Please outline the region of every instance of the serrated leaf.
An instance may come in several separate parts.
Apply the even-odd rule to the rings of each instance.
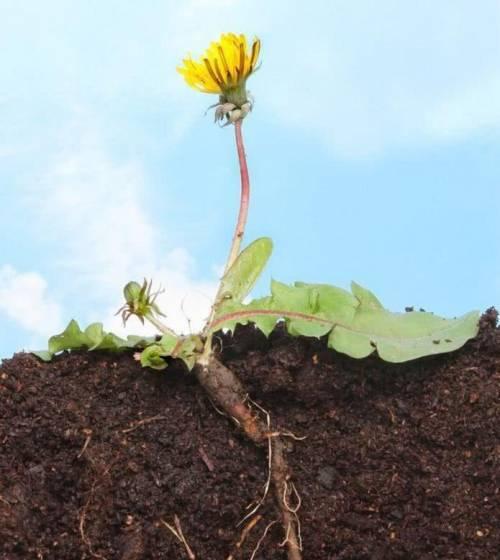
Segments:
[[[479,313],[472,312],[458,319],[445,319],[429,313],[418,312],[410,313],[392,313],[385,309],[377,298],[368,290],[355,283],[352,284],[352,293],[329,285],[297,283],[292,287],[273,280],[271,288],[272,296],[252,301],[248,305],[233,303],[221,306],[212,325],[212,331],[222,328],[234,329],[235,325],[253,322],[268,334],[277,320],[284,319],[290,334],[318,337],[329,333],[328,342],[329,347],[355,358],[364,358],[376,350],[382,359],[392,362],[402,362],[425,356],[456,350],[477,334]]]
[[[264,237],[254,241],[241,252],[231,267],[224,276],[221,282],[221,290],[222,298],[240,302],[248,295],[264,268],[272,252],[273,245],[271,239]]]
[[[390,362],[402,362],[430,355],[443,353],[458,349],[469,339],[476,336],[479,316],[477,312],[473,312],[456,319],[446,319],[436,316],[431,313],[418,312],[404,313],[391,313],[385,309],[375,310],[360,305],[352,324],[347,328],[339,325],[333,331],[329,339],[329,346],[339,351],[352,355],[353,348],[357,351],[363,346],[367,355],[377,349],[379,356],[383,359]],[[370,345],[372,350],[367,351]]]
[[[89,339],[87,337],[84,332],[82,332],[78,324],[75,320],[71,320],[65,330],[60,334],[52,336],[49,340],[48,346],[48,350],[52,355],[63,350],[69,350],[76,349],[88,346]]]
[[[102,323],[93,323],[86,328],[84,332],[86,339],[85,345],[86,345],[89,351],[96,350],[116,350],[127,346],[127,342],[113,333],[104,332]]]
[[[122,351],[128,349],[146,349],[151,348],[141,359],[147,365],[156,369],[163,369],[167,363],[159,358],[171,355],[174,348],[178,342],[179,338],[169,334],[165,335],[157,342],[156,337],[148,337],[133,335],[128,335],[126,340],[110,332],[104,331],[102,323],[91,323],[83,332],[76,321],[72,320],[63,332],[50,338],[47,351],[32,352],[44,361],[50,361],[56,353],[66,350],[86,349],[90,351],[100,350],[115,351]]]
[[[293,284],[299,288],[308,290],[315,294],[314,302],[315,306],[314,313],[324,318],[335,317],[337,321],[342,323],[349,322],[353,319],[358,302],[357,297],[346,290],[325,284],[308,284],[300,282]]]
[[[353,294],[365,308],[369,308],[375,310],[379,309],[380,310],[384,309],[382,305],[376,296],[370,291],[364,288],[355,282],[353,281],[351,284],[351,290]]]
[[[84,331],[84,335],[86,340],[90,345],[91,348],[98,345],[102,340],[104,338],[104,334],[103,327],[102,323],[93,323],[86,327]]]
[[[122,350],[128,347],[127,342],[113,333],[104,333],[104,334],[100,341],[92,346],[87,347],[89,351],[96,350],[104,350],[117,351]]]
[[[318,311],[318,293],[304,284],[300,285],[294,285],[290,286],[275,280],[271,280],[271,290],[273,307],[278,310],[281,309],[298,311],[305,313],[313,314]]]

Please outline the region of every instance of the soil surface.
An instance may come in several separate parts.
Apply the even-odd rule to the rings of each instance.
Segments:
[[[250,559],[267,526],[279,517],[270,493],[254,525],[244,534],[246,506],[261,496],[268,473],[266,452],[245,440],[231,421],[218,413],[196,382],[176,361],[162,373],[141,369],[131,354],[65,353],[46,365],[30,354],[18,354],[0,366],[0,560],[51,559],[187,559],[187,551],[167,527],[177,516],[185,537],[197,560]],[[251,327],[239,328],[234,337],[220,336],[221,358],[247,385],[251,398],[270,413],[272,424],[307,438],[303,441],[289,440],[287,457],[302,501],[300,516],[305,560],[432,560],[491,560],[500,557],[500,334],[494,309],[482,317],[480,335],[457,352],[399,365],[386,364],[375,357],[357,361],[327,349],[323,340],[289,337],[278,327],[268,340]],[[252,560],[285,559],[282,530],[278,522],[270,527]]]

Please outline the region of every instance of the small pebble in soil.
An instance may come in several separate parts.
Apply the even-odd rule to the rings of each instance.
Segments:
[[[325,488],[331,490],[334,486],[334,482],[338,475],[336,469],[332,466],[326,466],[319,469],[317,477],[317,481]]]

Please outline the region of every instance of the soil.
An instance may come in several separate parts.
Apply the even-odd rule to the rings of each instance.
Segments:
[[[270,495],[259,512],[257,522],[244,533],[248,520],[238,527],[249,503],[260,497],[268,474],[266,450],[247,441],[229,419],[218,413],[196,381],[175,361],[162,373],[141,369],[131,354],[67,352],[46,365],[30,354],[17,354],[0,365],[0,560],[50,559],[187,559],[189,554],[164,523],[173,525],[175,515],[197,560],[250,559],[268,524],[280,517]],[[290,337],[278,327],[268,340],[251,327],[238,328],[234,337],[219,335],[220,359],[243,379],[253,400],[270,413],[273,424],[307,439],[287,438],[287,455],[302,502],[300,514],[304,560],[432,560],[491,560],[500,557],[500,334],[494,309],[482,316],[480,336],[455,353],[398,365],[384,363],[375,357],[357,361],[327,349],[323,340]],[[277,522],[269,528],[252,560],[285,560],[282,529]]]

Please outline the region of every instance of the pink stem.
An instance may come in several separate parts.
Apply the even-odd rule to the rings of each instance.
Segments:
[[[241,244],[245,229],[248,214],[250,190],[249,176],[241,128],[243,122],[239,120],[234,123],[237,150],[240,168],[241,185],[240,208],[229,254],[224,271],[224,276],[234,263],[240,252]],[[223,284],[221,280],[210,315],[203,330],[203,334],[206,336],[209,328],[214,318],[216,309],[221,297],[221,292]],[[211,336],[208,336],[206,348],[211,349]]]
[[[236,259],[240,252],[240,248],[246,225],[249,205],[250,189],[249,176],[244,146],[242,134],[242,120],[235,121],[235,133],[237,150],[240,168],[241,186],[240,208],[235,230],[229,255],[224,272],[227,272]]]

